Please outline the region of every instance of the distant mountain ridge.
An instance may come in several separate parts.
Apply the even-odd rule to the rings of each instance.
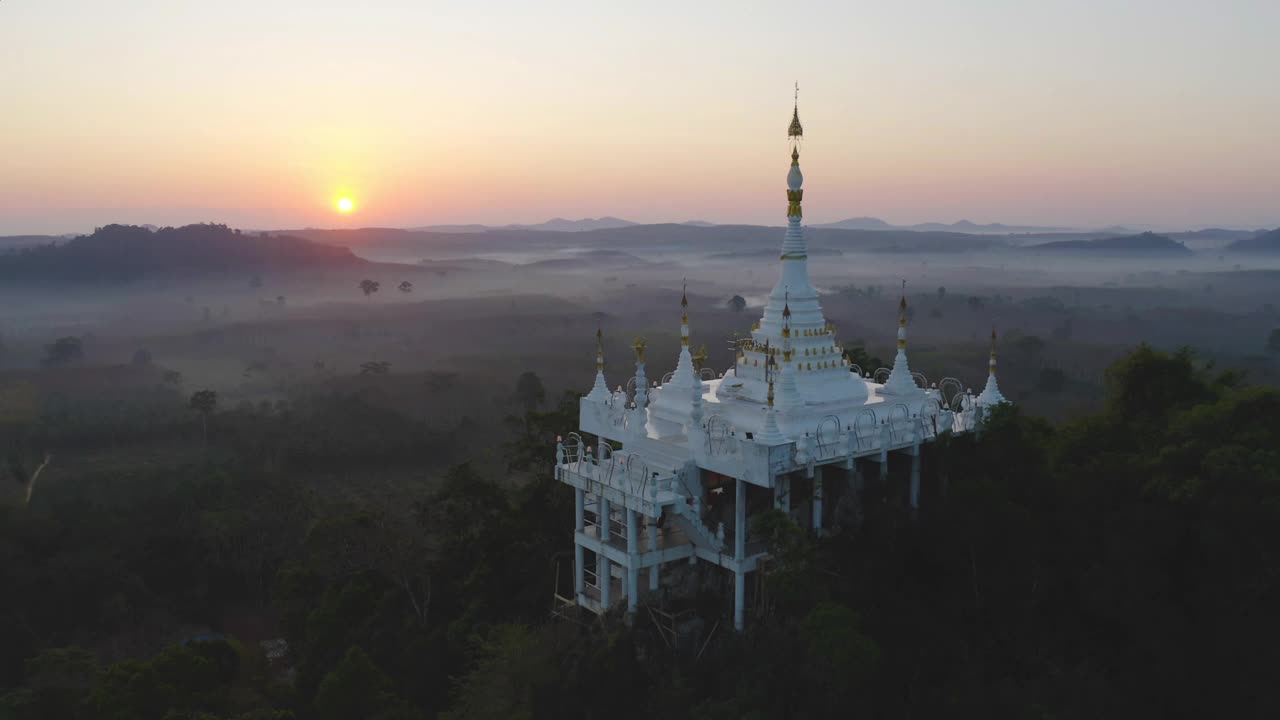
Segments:
[[[1023,249],[1036,251],[1065,252],[1144,253],[1166,253],[1191,254],[1191,250],[1184,245],[1164,235],[1160,235],[1150,232],[1145,232],[1140,234],[1084,240],[1063,240],[1027,246]]]
[[[815,224],[809,227],[818,228],[856,230],[906,230],[926,232],[959,232],[975,234],[992,233],[1036,232],[1050,232],[1069,231],[1073,228],[1060,227],[1007,225],[1002,223],[979,224],[963,219],[950,224],[934,222],[921,223],[903,226],[893,225],[879,218],[873,217],[855,217],[831,223]]]
[[[464,232],[486,232],[496,230],[516,230],[566,232],[580,232],[633,226],[639,224],[628,220],[610,216],[596,218],[586,218],[574,220],[557,217],[538,224],[511,224],[500,226],[489,226],[478,224],[448,225],[437,225],[409,228],[410,231],[455,233]]]
[[[0,280],[16,283],[53,282],[123,283],[158,274],[198,275],[211,273],[349,267],[366,264],[345,247],[323,244],[289,235],[249,234],[218,224],[199,224],[175,228],[149,229],[143,226],[109,225],[63,243],[28,247],[0,254]]]
[[[1236,241],[1227,246],[1226,250],[1233,252],[1264,253],[1280,253],[1280,228],[1268,231],[1264,231],[1251,238],[1244,238]]]

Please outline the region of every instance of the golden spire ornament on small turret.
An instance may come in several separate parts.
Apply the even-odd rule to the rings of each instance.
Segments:
[[[700,374],[708,355],[707,346],[704,343],[692,357],[695,370]]]

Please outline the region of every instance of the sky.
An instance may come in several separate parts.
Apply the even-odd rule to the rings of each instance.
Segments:
[[[895,224],[955,220],[1091,227],[1110,225],[1273,227],[1280,223],[1280,98],[1273,41],[1280,29],[1280,1],[1110,0],[842,2],[680,1],[617,2],[373,0],[0,0],[0,234],[81,232],[111,222],[166,224],[213,221],[251,229],[523,222],[612,215],[643,222],[785,223],[786,125],[799,82],[807,223],[875,215]],[[343,195],[353,199],[355,211],[342,216],[334,206]]]

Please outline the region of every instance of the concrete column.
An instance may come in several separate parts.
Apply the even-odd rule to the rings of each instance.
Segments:
[[[585,521],[585,492],[580,488],[575,488],[575,530],[579,532],[584,531]]]
[[[920,445],[914,447],[911,459],[911,463],[909,493],[909,501],[910,507],[913,512],[918,510],[919,506],[920,484]]]
[[[597,576],[600,587],[601,604],[607,610],[612,601],[611,592],[611,562],[603,551],[597,554]],[[608,545],[610,537],[610,502],[601,495],[598,499],[598,531],[602,545]]]
[[[736,632],[744,631],[745,573],[740,569],[745,557],[745,544],[747,531],[746,500],[747,485],[742,479],[737,479],[735,494],[735,513],[734,548],[735,558],[739,565],[735,572],[734,615],[734,625]]]
[[[574,565],[575,599],[580,606],[584,604],[585,588],[585,582],[584,565],[585,559],[583,546],[575,540],[575,560]]]
[[[651,552],[656,552],[658,548],[658,535],[656,522],[656,518],[649,520],[648,527],[648,550]],[[661,563],[655,563],[649,567],[649,590],[656,592],[659,588],[659,576]]]
[[[775,502],[775,507],[787,513],[790,512],[790,475],[779,475],[775,480],[774,486]]]
[[[740,633],[744,631],[745,627],[745,616],[744,612],[745,594],[745,574],[739,569],[735,574],[734,617],[734,630]]]
[[[575,600],[582,606],[585,593],[584,556],[584,549],[575,535],[574,585],[575,589]],[[583,531],[585,526],[585,494],[583,490],[575,487],[575,530],[579,533]]]
[[[734,551],[736,560],[741,561],[745,558],[745,541],[747,532],[746,507],[746,491],[747,485],[742,479],[737,479],[735,491],[735,526],[734,539],[735,547]]]
[[[823,494],[824,490],[823,483],[823,468],[819,466],[814,469],[813,486],[812,513],[812,526],[815,532],[820,534],[823,527]]]
[[[639,534],[638,525],[638,514],[635,510],[627,509],[627,545],[628,559],[626,592],[628,601],[628,612],[634,612],[638,604],[638,538]]]

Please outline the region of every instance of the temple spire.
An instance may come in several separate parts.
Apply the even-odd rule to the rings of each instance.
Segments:
[[[778,404],[783,410],[803,406],[804,402],[800,395],[796,381],[795,374],[798,368],[792,341],[791,314],[789,302],[789,290],[784,296],[784,300],[782,332],[782,365],[779,385],[780,397]]]
[[[890,375],[878,392],[882,395],[895,395],[900,396],[916,394],[922,392],[915,382],[909,367],[906,350],[907,346],[907,321],[908,307],[905,295],[905,279],[902,293],[898,307],[897,351]]]
[[[597,371],[593,388],[587,396],[588,400],[603,402],[609,398],[610,396],[604,374],[604,360],[602,330],[598,328],[596,335],[596,365]]]
[[[765,352],[766,359],[767,393],[767,404],[765,408],[765,419],[760,431],[755,438],[759,442],[766,445],[777,445],[786,442],[786,438],[782,434],[778,426],[775,407],[774,380],[777,365],[768,343],[766,343]]]
[[[976,400],[979,404],[988,407],[1003,403],[1008,402],[999,389],[996,376],[997,360],[996,346],[997,340],[996,329],[992,328],[989,361],[989,373],[986,385]]]
[[[681,328],[681,341],[682,347],[688,347],[689,343],[688,303],[687,296],[687,279],[682,286],[681,309],[682,307]]]

